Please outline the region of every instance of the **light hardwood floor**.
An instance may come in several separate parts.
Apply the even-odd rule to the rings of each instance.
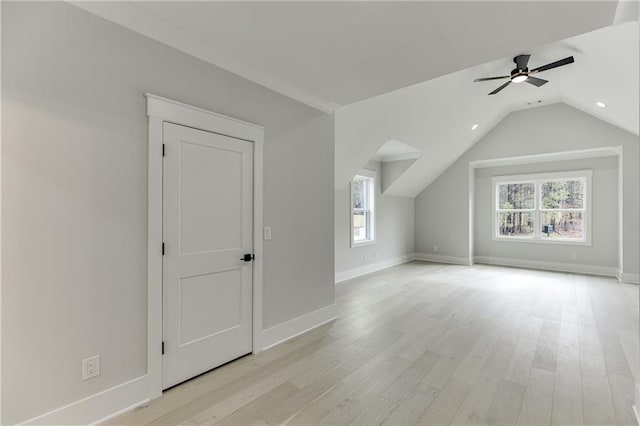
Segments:
[[[319,424],[388,424],[392,425],[419,424],[535,424],[592,425],[635,424],[633,412],[634,382],[639,379],[638,340],[638,287],[607,278],[476,265],[472,267],[413,262],[336,285],[339,319],[257,355],[248,356],[170,390],[156,401],[113,420],[110,424],[219,424],[240,425]]]

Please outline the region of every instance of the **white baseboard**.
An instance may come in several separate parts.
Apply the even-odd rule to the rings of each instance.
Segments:
[[[38,416],[20,423],[26,425],[60,425],[75,424],[90,425],[101,423],[124,412],[132,409],[149,401],[148,396],[148,387],[147,374],[121,384]]]
[[[336,272],[335,277],[335,281],[336,283],[344,281],[365,275],[394,266],[396,266],[410,261],[415,260],[415,254],[411,253],[398,257],[385,260],[344,271]]]
[[[429,261],[430,262],[451,264],[462,265],[471,265],[471,264],[468,258],[456,257],[443,255],[439,255],[427,253],[415,253],[415,260]]]
[[[522,259],[501,258],[485,256],[478,256],[474,257],[474,263],[502,266],[516,267],[552,271],[576,273],[617,277],[618,275],[618,269],[614,267],[610,267],[594,265],[565,263]]]
[[[259,347],[253,352],[260,352],[276,345],[320,326],[337,318],[337,306],[333,304],[277,325],[262,331]]]
[[[640,284],[640,274],[628,273],[623,273],[618,275],[620,276],[618,277],[621,281],[627,283],[636,284]]]

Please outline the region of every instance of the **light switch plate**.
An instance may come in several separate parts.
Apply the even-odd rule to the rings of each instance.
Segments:
[[[264,229],[264,240],[269,240],[271,239],[272,231],[270,226],[265,226]]]

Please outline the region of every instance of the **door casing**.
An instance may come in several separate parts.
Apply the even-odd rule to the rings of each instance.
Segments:
[[[163,123],[168,122],[219,134],[254,143],[253,168],[253,250],[255,255],[253,275],[253,353],[261,352],[263,346],[260,338],[262,334],[263,302],[263,244],[262,240],[263,218],[263,149],[265,128],[261,126],[147,93],[148,139],[148,333],[148,363],[147,380],[149,388],[149,400],[162,396],[163,379],[162,360],[162,327],[163,323],[162,284],[163,261],[162,256],[163,163]]]

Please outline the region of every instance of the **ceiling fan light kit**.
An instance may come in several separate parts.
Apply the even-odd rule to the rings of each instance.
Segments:
[[[528,77],[526,74],[519,74],[521,75],[517,75],[511,78],[511,82],[514,83],[520,83],[526,81]]]
[[[526,82],[535,86],[539,87],[547,83],[548,81],[531,75],[575,62],[573,56],[568,57],[530,70],[527,67],[529,61],[530,55],[517,55],[513,60],[517,67],[511,71],[509,75],[481,78],[475,79],[474,82],[506,79],[510,80],[508,81],[493,91],[488,94],[491,95],[495,95],[512,83],[518,84],[519,83]]]

